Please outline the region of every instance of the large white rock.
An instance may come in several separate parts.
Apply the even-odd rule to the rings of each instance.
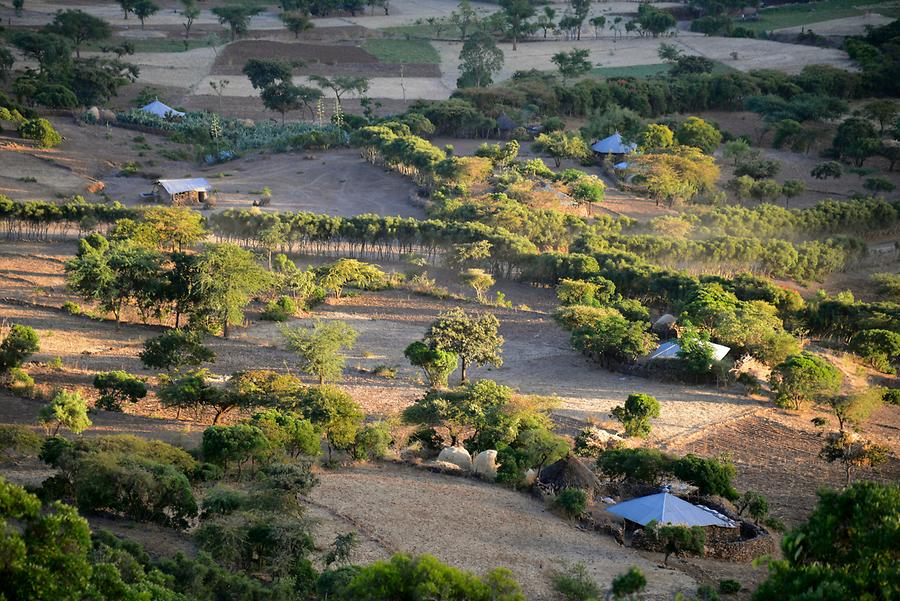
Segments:
[[[492,480],[496,479],[498,465],[496,460],[497,454],[497,450],[486,450],[477,454],[473,461],[473,468],[475,473],[487,479]]]
[[[441,451],[437,459],[438,462],[444,462],[456,465],[461,469],[465,471],[472,471],[472,459],[470,454],[465,448],[459,447],[444,447]]]
[[[534,469],[529,469],[525,472],[524,481],[525,486],[531,486],[536,482],[538,475],[538,471]]]

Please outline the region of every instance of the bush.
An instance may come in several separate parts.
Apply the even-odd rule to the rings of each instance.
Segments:
[[[674,458],[655,449],[611,449],[602,453],[597,461],[598,468],[607,476],[612,479],[625,480],[642,483],[653,484],[659,483],[663,476],[671,473]]]
[[[214,361],[216,357],[215,353],[203,345],[203,336],[201,332],[178,329],[173,329],[165,332],[159,336],[145,340],[143,344],[144,348],[138,356],[147,368],[166,369],[164,370],[177,369],[186,366],[196,367],[205,362]]]
[[[66,428],[78,435],[93,424],[87,416],[87,403],[80,393],[62,390],[56,394],[50,403],[41,408],[38,415],[39,422],[44,425],[47,430],[53,429],[53,435],[57,434],[61,428]]]
[[[849,348],[876,369],[885,373],[895,373],[894,364],[900,357],[900,334],[885,329],[870,329],[857,332],[849,341]]]
[[[629,395],[624,406],[615,406],[610,413],[624,425],[626,436],[646,437],[651,429],[650,419],[660,416],[660,403],[650,395],[638,393]]]
[[[719,581],[719,592],[723,594],[736,594],[741,590],[742,586],[738,581],[731,579],[725,579]]]
[[[587,504],[587,494],[583,489],[567,487],[559,491],[553,500],[553,507],[561,512],[566,518],[573,519],[578,517],[585,511]]]
[[[39,338],[34,329],[28,326],[13,324],[6,336],[0,344],[0,375],[13,368],[20,367],[26,359],[39,350]]]
[[[73,316],[80,315],[84,312],[80,305],[72,301],[66,301],[61,307],[62,310],[68,314]]]
[[[298,307],[295,301],[290,296],[282,296],[277,299],[270,301],[261,315],[261,319],[270,321],[283,322],[297,314]]]
[[[883,400],[886,404],[895,405],[900,405],[900,389],[885,389],[883,396]]]
[[[685,554],[689,553],[703,556],[705,548],[706,534],[702,527],[696,526],[690,528],[677,525],[660,525],[654,520],[646,525],[645,532],[650,539],[662,543],[665,555],[664,565],[671,554]]]
[[[554,572],[551,577],[551,581],[554,591],[565,601],[585,601],[591,599],[600,599],[603,592],[591,578],[588,573],[585,565],[579,563],[562,572]]]
[[[244,424],[238,424],[229,426],[210,426],[204,431],[201,446],[201,452],[205,460],[222,466],[227,469],[228,464],[233,462],[237,464],[239,475],[243,465],[267,447],[268,443],[262,431],[255,426]]]
[[[101,394],[95,406],[110,411],[122,411],[122,403],[135,403],[146,397],[148,390],[145,381],[134,376],[124,371],[115,371],[97,374],[94,379],[93,385]]]
[[[646,586],[647,582],[646,578],[641,570],[634,565],[626,572],[618,575],[613,578],[611,585],[611,591],[615,600],[636,598],[642,592]]]
[[[32,455],[36,456],[39,452],[43,443],[43,438],[26,426],[12,425],[0,425],[0,458],[6,457],[13,453],[25,455]]]
[[[382,458],[387,454],[390,445],[393,439],[387,423],[383,422],[377,422],[365,426],[357,432],[354,444],[351,450],[352,457],[359,461],[369,461]]]
[[[771,385],[776,394],[776,404],[781,407],[796,409],[800,409],[804,402],[820,398],[831,394],[835,394],[839,391],[843,375],[825,359],[807,352],[803,352],[796,355],[792,355],[773,369],[771,377]]]
[[[734,466],[729,462],[713,458],[702,458],[692,454],[688,454],[673,463],[672,470],[675,476],[684,482],[696,486],[700,495],[717,495],[733,501],[740,496],[733,486],[732,481],[736,474]]]
[[[9,370],[6,380],[6,385],[11,392],[22,397],[31,398],[34,394],[35,380],[26,372],[20,368],[16,367]]]
[[[19,133],[22,138],[37,141],[39,146],[49,148],[58,145],[62,140],[60,134],[56,131],[48,120],[41,118],[27,120],[19,126]]]

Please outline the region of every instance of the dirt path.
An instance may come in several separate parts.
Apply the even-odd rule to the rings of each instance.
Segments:
[[[610,537],[579,530],[548,511],[539,499],[503,487],[465,478],[437,474],[410,467],[390,464],[372,464],[320,473],[321,484],[311,493],[315,516],[324,522],[320,527],[340,531],[363,523],[368,529],[361,534],[365,542],[353,560],[364,562],[386,558],[393,549],[414,554],[429,553],[457,567],[481,574],[493,567],[507,567],[513,571],[529,599],[550,599],[548,577],[553,570],[577,563],[584,563],[592,577],[603,587],[615,576],[635,564],[641,568],[648,580],[647,599],[671,599],[678,592],[693,592],[696,583],[682,573],[660,567],[635,551],[620,546]]]

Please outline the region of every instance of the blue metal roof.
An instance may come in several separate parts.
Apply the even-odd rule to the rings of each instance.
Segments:
[[[654,520],[661,524],[667,524],[687,526],[702,526],[737,527],[736,523],[719,513],[707,508],[697,506],[668,493],[664,492],[656,494],[633,499],[608,507],[607,511],[641,525],[645,525]]]
[[[634,151],[637,147],[635,143],[625,145],[620,132],[615,132],[614,134],[606,138],[596,142],[590,148],[595,152],[603,154],[627,154]]]

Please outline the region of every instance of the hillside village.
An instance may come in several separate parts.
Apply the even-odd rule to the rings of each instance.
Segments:
[[[900,8],[895,0],[629,2],[610,0],[0,0],[0,548],[0,599],[38,601],[292,601],[885,600],[900,598],[900,170]]]

